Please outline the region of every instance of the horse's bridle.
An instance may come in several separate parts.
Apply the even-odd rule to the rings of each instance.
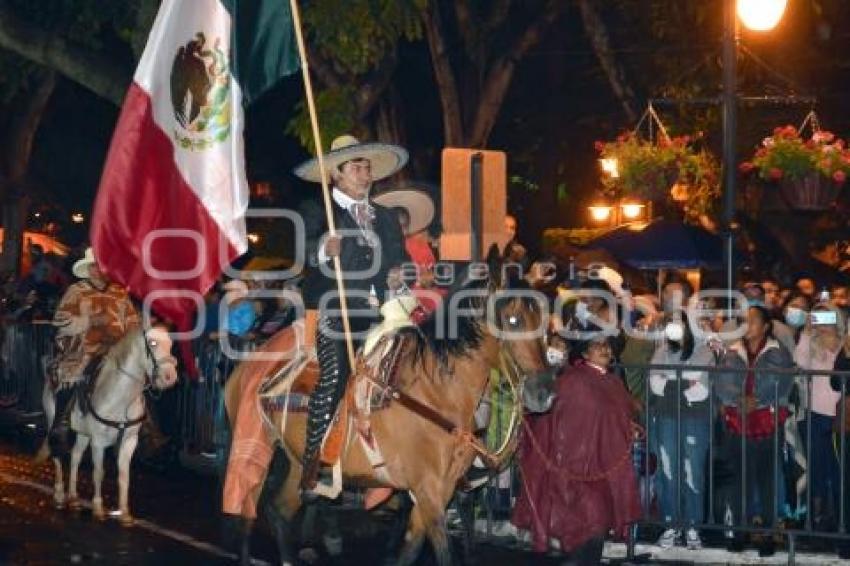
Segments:
[[[146,420],[147,413],[144,401],[144,392],[149,389],[156,388],[156,382],[160,372],[160,366],[166,359],[157,359],[152,350],[157,346],[156,339],[148,338],[147,332],[143,330],[142,335],[146,358],[150,359],[152,366],[152,372],[145,371],[141,380],[119,365],[117,371],[134,381],[141,382],[143,386],[140,394],[143,406],[143,412],[138,418],[120,421],[108,419],[97,414],[91,401],[91,391],[86,392],[88,408],[95,420],[104,425],[119,430],[117,443],[120,447],[124,434],[127,429],[140,424]],[[166,357],[173,359],[170,355]]]

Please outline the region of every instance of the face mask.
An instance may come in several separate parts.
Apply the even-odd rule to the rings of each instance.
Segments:
[[[667,339],[673,342],[681,342],[684,337],[684,327],[682,323],[676,322],[668,322],[664,329],[665,335]]]
[[[576,305],[575,314],[579,321],[583,323],[587,321],[590,318],[591,314],[586,303],[579,301]]]
[[[792,327],[801,327],[805,325],[807,313],[802,309],[795,307],[787,307],[785,314],[785,320],[788,325]]]
[[[562,350],[551,346],[547,348],[546,355],[547,362],[550,366],[555,367],[562,365],[564,360],[565,354]]]

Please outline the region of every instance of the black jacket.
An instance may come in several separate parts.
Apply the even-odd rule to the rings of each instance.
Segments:
[[[368,294],[373,285],[380,301],[384,302],[387,290],[387,274],[391,268],[400,266],[409,260],[404,243],[404,237],[395,211],[370,202],[374,208],[373,230],[380,244],[374,248],[370,247],[362,236],[343,235],[340,253],[340,260],[349,308],[366,308],[365,304],[359,298],[359,293]],[[333,273],[333,262],[329,260],[324,263],[327,273],[323,274],[318,262],[318,246],[327,231],[327,224],[322,213],[321,219],[305,219],[307,239],[307,262],[309,271],[302,287],[306,308],[317,308],[322,295],[329,291],[336,293],[337,288]],[[358,225],[349,212],[341,207],[334,201],[332,205],[335,216],[335,225],[338,232],[348,230],[359,234]],[[364,277],[358,276],[356,272],[369,270],[374,261],[378,262],[375,273]],[[373,254],[379,254],[379,259],[373,260]],[[335,300],[331,305],[336,306]]]

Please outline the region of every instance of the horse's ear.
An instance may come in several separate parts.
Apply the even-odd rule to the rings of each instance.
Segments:
[[[501,287],[501,276],[502,258],[496,243],[492,243],[489,249],[486,258],[486,262],[488,269],[491,284],[497,287]]]

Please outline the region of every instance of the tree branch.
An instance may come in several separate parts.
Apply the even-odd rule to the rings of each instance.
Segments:
[[[468,0],[454,0],[455,14],[458,30],[464,41],[467,51],[472,52],[470,51],[477,48],[477,37],[474,24],[472,24],[473,17],[471,8],[469,4]],[[433,4],[437,4],[439,0],[432,0]],[[438,10],[437,5],[433,9]]]
[[[24,178],[27,172],[32,150],[33,142],[46,107],[55,87],[56,81],[55,73],[51,70],[47,70],[41,73],[38,82],[33,90],[21,93],[19,98],[21,103],[12,119],[8,136],[5,156],[9,181],[14,185]]]
[[[14,52],[20,56],[54,70],[89,89],[96,94],[120,106],[133,73],[129,68],[102,54],[70,42],[35,26],[17,17],[4,3],[0,3],[0,46]]]
[[[430,0],[427,7],[423,12],[423,19],[437,85],[443,110],[444,141],[447,146],[460,146],[463,141],[463,131],[461,110],[457,86],[450,61],[446,44],[437,0]]]
[[[491,33],[499,29],[508,16],[511,4],[511,0],[492,0],[493,4],[489,16],[485,25],[486,33]]]
[[[358,119],[362,120],[371,112],[386,90],[390,83],[393,75],[397,67],[398,59],[397,52],[393,49],[372,73],[364,80],[355,95],[356,111]]]
[[[314,49],[309,44],[306,46],[307,52],[308,66],[315,74],[321,83],[327,88],[338,88],[344,85],[343,78],[337,73],[330,62],[325,59]]]
[[[512,79],[517,64],[528,52],[532,47],[539,43],[548,29],[560,16],[566,3],[560,0],[550,0],[540,17],[527,27],[524,33],[517,38],[510,50],[493,64],[487,75],[479,104],[472,127],[470,135],[466,138],[466,144],[471,147],[482,147],[486,144],[504,100]]]
[[[148,37],[159,7],[159,0],[139,0],[139,6],[136,14],[135,27],[132,32],[131,41],[131,45],[133,53],[137,62],[140,60],[147,42]]]
[[[614,55],[607,29],[601,17],[589,0],[579,0],[578,2],[585,30],[593,46],[594,51],[614,93],[620,102],[627,117],[632,122],[637,119],[637,104],[634,92],[626,79],[625,72]]]

